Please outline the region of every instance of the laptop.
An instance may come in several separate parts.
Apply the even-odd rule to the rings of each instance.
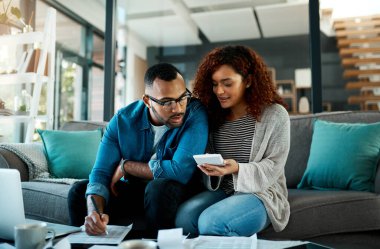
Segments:
[[[36,220],[28,219],[25,218],[24,206],[23,202],[22,189],[20,175],[19,171],[15,169],[0,169],[0,238],[8,240],[14,240],[14,226],[19,224],[32,223],[45,222],[49,228],[53,228],[56,233],[56,237],[79,231],[81,230],[80,227],[69,226],[65,225]],[[52,235],[48,234],[47,238]]]

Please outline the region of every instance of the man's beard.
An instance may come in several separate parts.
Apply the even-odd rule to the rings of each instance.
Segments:
[[[184,116],[184,113],[176,113],[172,115],[167,119],[166,120],[158,114],[158,113],[153,106],[151,106],[152,110],[153,113],[157,120],[161,123],[165,125],[169,128],[175,128],[180,127],[183,123],[183,118],[181,123],[174,123],[170,122],[171,118],[175,117],[176,116]]]

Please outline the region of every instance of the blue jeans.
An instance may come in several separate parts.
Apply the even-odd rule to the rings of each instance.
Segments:
[[[206,235],[233,236],[250,236],[266,228],[270,223],[265,207],[259,198],[252,194],[238,193],[229,196],[221,190],[213,191],[205,191],[193,197],[182,204],[177,211],[176,226],[184,228],[184,233],[190,233],[195,236],[199,234]]]

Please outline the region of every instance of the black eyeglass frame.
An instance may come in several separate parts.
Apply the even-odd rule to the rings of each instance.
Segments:
[[[160,100],[153,97],[149,95],[144,95],[147,97],[151,100],[164,107],[173,109],[173,104],[168,104],[166,103],[171,103],[174,101],[176,106],[177,102],[178,104],[179,102],[182,107],[181,101],[185,96],[188,100],[187,104],[188,103],[189,103],[192,96],[192,94],[186,87],[186,89],[185,93],[181,95],[181,96],[176,99],[170,99],[163,101]]]

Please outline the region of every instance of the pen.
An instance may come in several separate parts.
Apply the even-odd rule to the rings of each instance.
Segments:
[[[99,216],[101,218],[99,219],[103,219],[101,217],[101,215],[99,211],[98,207],[93,196],[90,196],[92,203],[95,209],[95,210]],[[105,231],[106,235],[108,235],[108,231],[107,230]]]

